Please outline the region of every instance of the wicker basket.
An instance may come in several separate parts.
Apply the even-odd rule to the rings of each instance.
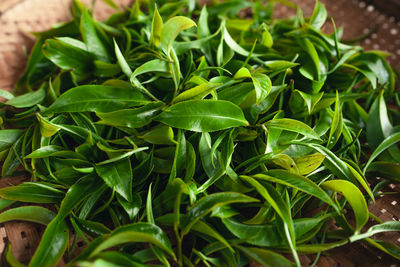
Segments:
[[[28,52],[33,44],[34,39],[28,32],[45,30],[55,23],[68,20],[71,0],[0,0],[0,88],[12,90],[13,86],[23,70]],[[351,39],[373,31],[369,37],[363,40],[362,45],[367,49],[378,49],[385,50],[391,53],[389,59],[393,66],[400,70],[400,0],[370,0],[366,2],[355,0],[321,0],[326,6],[329,13],[334,19],[337,26],[344,26],[344,39]],[[332,250],[320,257],[317,266],[400,266],[396,260],[377,251],[359,244],[352,244]],[[44,229],[36,224],[24,222],[9,222],[0,226],[0,253],[4,248],[4,240],[8,240],[12,243],[14,256],[23,263],[29,262],[40,240],[40,236]],[[370,206],[370,211],[383,220],[399,220],[400,216],[400,198],[395,194],[376,199],[376,203]],[[106,17],[114,11],[99,0],[95,8],[95,17],[99,19]],[[310,15],[314,5],[314,0],[295,0],[304,11],[305,15]],[[19,184],[24,178],[22,177],[0,179],[0,188],[12,184]],[[286,17],[295,13],[286,6],[277,6],[276,15],[280,17]],[[382,234],[378,238],[400,244],[400,234]],[[311,256],[302,256],[301,260],[304,266],[307,266],[315,259]],[[114,0],[121,6],[128,6],[133,0]],[[400,192],[400,187],[391,184],[387,190]],[[92,0],[81,0],[89,5]],[[327,22],[326,31],[330,30],[331,26]],[[63,267],[63,262],[58,265]]]

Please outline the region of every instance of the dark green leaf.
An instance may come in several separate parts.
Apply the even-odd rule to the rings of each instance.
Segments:
[[[246,126],[247,122],[240,108],[230,102],[219,100],[192,100],[175,104],[163,111],[164,112],[155,119],[176,128],[184,129],[199,132],[210,132],[238,126]]]
[[[0,189],[0,195],[1,197],[9,200],[13,200],[25,202],[40,203],[59,203],[64,197],[64,193],[61,191],[43,183],[37,183],[27,182],[16,186],[11,186]]]
[[[69,90],[60,96],[49,108],[45,110],[44,114],[67,112],[80,112],[84,111],[101,112],[109,112],[124,108],[145,104],[150,102],[145,96],[138,91],[131,88],[120,88],[108,86],[96,85],[84,85],[82,86],[76,87]]]

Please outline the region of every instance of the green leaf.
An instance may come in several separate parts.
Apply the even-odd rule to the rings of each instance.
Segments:
[[[239,107],[229,102],[221,100],[190,100],[173,105],[162,112],[155,120],[159,121],[176,128],[200,132],[210,132],[240,126],[246,126],[247,122],[244,117],[243,113]]]
[[[245,247],[237,245],[234,247],[236,247],[246,255],[246,256],[262,265],[262,266],[269,267],[277,266],[288,267],[294,266],[294,264],[284,257],[272,251],[264,249],[252,247]]]
[[[267,75],[259,73],[255,73],[252,77],[253,82],[256,94],[256,104],[258,104],[266,98],[270,92],[272,87],[272,83],[270,79]]]
[[[25,89],[31,90],[33,85],[37,83],[42,79],[48,75],[48,73],[54,71],[55,65],[45,57],[43,52],[42,47],[44,43],[44,38],[39,37],[32,49],[27,62],[25,70],[21,77],[18,81],[16,85],[17,90],[27,90]]]
[[[143,133],[139,136],[138,137],[149,143],[154,144],[174,145],[176,143],[174,139],[174,133],[171,127],[164,125],[161,124],[156,126],[149,130]]]
[[[45,88],[42,86],[41,88],[36,91],[27,93],[8,100],[5,104],[8,105],[18,108],[22,108],[31,107],[36,105],[42,103],[45,98],[46,94]]]
[[[108,63],[101,61],[96,60],[95,62],[94,60],[94,68],[95,68],[93,73],[95,76],[104,78],[108,77],[112,77],[120,73],[121,72],[121,68],[120,65],[116,64]]]
[[[324,165],[336,175],[340,178],[349,180],[355,183],[357,180],[368,193],[373,200],[374,198],[372,192],[367,183],[365,177],[361,176],[361,174],[351,166],[336,156],[333,152],[326,148],[320,145],[311,143],[296,143],[296,144],[310,147],[314,149],[320,153],[325,156]]]
[[[192,226],[191,230],[211,237],[219,241],[227,247],[227,248],[232,249],[231,246],[227,240],[220,234],[208,224],[206,222],[199,220]],[[156,221],[159,225],[164,226],[173,226],[174,220],[174,214],[166,214],[162,216],[157,218]],[[182,222],[186,220],[186,215],[184,214],[180,214],[179,217],[180,217]]]
[[[356,234],[360,232],[362,228],[367,222],[369,217],[369,213],[368,209],[367,204],[363,195],[359,189],[352,183],[345,180],[332,180],[324,182],[321,186],[326,189],[334,191],[344,195],[347,200],[352,208],[355,214],[356,222],[356,227],[355,232]]]
[[[230,48],[235,52],[241,55],[246,57],[250,55],[250,52],[246,50],[235,41],[229,33],[227,29],[224,27],[225,28],[223,32],[223,39],[229,47]],[[255,53],[252,54],[253,57],[260,56],[262,55]]]
[[[367,124],[366,129],[367,127],[367,137],[368,143],[374,150],[380,145],[382,141],[390,135],[392,127],[392,125],[389,120],[385,100],[383,94],[383,90],[373,103],[370,110],[368,117]]]
[[[148,266],[137,261],[138,257],[134,256],[133,258],[131,255],[120,253],[122,252],[110,251],[105,251],[107,252],[98,253],[97,258],[93,264],[93,267],[114,267],[125,266],[140,267],[144,267]]]
[[[177,141],[174,158],[174,162],[173,163],[169,180],[170,181],[176,178],[177,177],[182,177],[183,171],[184,167],[185,169],[186,160],[187,146],[187,142],[184,134],[182,130],[178,130]]]
[[[235,203],[245,203],[258,202],[258,200],[240,193],[230,192],[223,192],[211,194],[200,199],[189,209],[188,216],[185,225],[186,225],[183,231],[187,234],[191,228],[196,222],[209,213],[218,207]]]
[[[381,142],[378,146],[373,152],[370,157],[364,168],[364,174],[365,174],[373,160],[374,160],[383,152],[387,149],[393,146],[398,142],[400,141],[400,132],[396,133],[395,133],[389,136]]]
[[[7,100],[13,99],[15,97],[11,92],[1,89],[0,90],[0,97],[1,97]]]
[[[312,42],[308,39],[307,38],[303,38],[297,40],[299,44],[303,49],[309,56],[311,60],[310,65],[311,63],[314,70],[314,72],[310,75],[313,77],[306,77],[313,79],[317,81],[319,80],[320,70],[320,59],[316,49]],[[302,72],[301,70],[306,71],[307,65],[303,65],[300,70],[300,72]]]
[[[2,254],[6,256],[4,257],[3,259],[4,262],[4,258],[8,264],[13,267],[25,267],[27,266],[21,263],[16,259],[12,253],[12,246],[11,242],[8,242],[8,244],[5,248]]]
[[[310,173],[315,170],[321,165],[325,158],[324,154],[318,153],[314,153],[316,154],[307,155],[299,157],[294,158],[294,160],[299,171],[300,176],[301,175],[305,175]]]
[[[368,238],[376,234],[390,231],[394,231],[399,232],[400,230],[400,222],[396,221],[388,221],[377,225],[371,226],[366,232],[359,234],[354,235],[349,238],[350,242],[354,242],[358,240]]]
[[[252,77],[250,72],[248,68],[243,67],[241,68],[235,73],[234,78],[235,79],[243,79],[250,78]]]
[[[116,246],[128,243],[132,243],[141,242],[150,243],[162,249],[170,255],[175,258],[175,255],[171,247],[170,241],[165,233],[157,226],[153,224],[147,223],[136,223],[127,225],[120,227],[116,229],[111,233],[103,238],[105,240],[97,244],[95,248],[91,248],[90,256],[94,256],[100,252],[106,249]]]
[[[378,161],[376,162],[372,162],[368,167],[367,172],[371,172],[376,173],[381,177],[391,179],[395,181],[399,181],[400,177],[400,163],[395,163]]]
[[[71,45],[70,43],[65,42],[65,39],[49,39],[48,41],[47,39],[43,48],[43,54],[51,61],[60,68],[64,70],[73,70],[75,73],[85,75],[89,73],[93,70],[93,56],[83,47]]]
[[[348,243],[348,240],[341,240],[339,241],[330,243],[316,244],[303,244],[298,246],[297,248],[300,253],[310,254],[314,254],[320,252],[327,251],[335,248],[341,246],[346,245],[344,244]]]
[[[9,147],[15,143],[19,137],[21,137],[24,132],[23,130],[15,129],[6,129],[4,130],[0,130],[0,151],[5,149]]]
[[[96,123],[118,127],[139,128],[149,124],[152,120],[155,117],[161,112],[161,108],[163,105],[162,101],[157,103],[150,103],[140,108],[132,109],[121,109],[113,112],[103,113],[97,113],[95,114],[102,120]]]
[[[96,163],[97,166],[99,166],[107,164],[112,163],[126,159],[130,158],[133,154],[143,151],[148,149],[148,147],[140,147],[129,151],[122,154],[120,154],[114,157],[111,157],[110,159],[102,161],[103,162]]]
[[[107,228],[107,227],[100,223],[93,221],[84,220],[79,218],[74,218],[74,219],[76,223],[84,232],[93,237],[96,237],[101,235],[110,233],[112,231],[111,230]]]
[[[393,133],[393,127],[390,121],[385,99],[382,91],[379,96],[373,103],[371,107],[368,115],[368,119],[366,124],[367,136],[368,145],[373,149],[377,149],[380,144]],[[388,151],[393,158],[398,162],[400,159],[400,153],[397,147],[394,146],[390,148],[389,147]]]
[[[160,40],[162,49],[167,56],[171,55],[170,54],[171,47],[173,42],[180,32],[186,29],[196,26],[196,23],[189,18],[181,16],[177,16],[168,20],[163,26],[161,32],[161,36]]]
[[[94,22],[90,15],[88,10],[86,9],[83,13],[81,17],[80,26],[82,37],[86,45],[88,51],[96,57],[96,59],[107,62],[111,61],[110,60],[109,52],[102,40],[99,38],[96,27],[96,22]]]
[[[232,218],[225,218],[221,220],[233,235],[249,244],[264,247],[277,247],[286,246],[287,242],[281,234],[278,228],[281,227],[276,223],[258,224],[256,225],[241,223]],[[332,216],[328,214],[312,218],[308,218],[294,219],[293,222],[296,240],[298,244],[308,240],[309,233],[319,229],[320,226]]]
[[[278,73],[283,71],[289,69],[293,68],[299,65],[299,63],[295,63],[290,61],[280,60],[267,60],[269,61],[265,61],[263,65],[269,71],[273,73]]]
[[[208,95],[209,94],[217,87],[222,84],[216,83],[205,83],[197,86],[193,88],[187,90],[181,93],[173,99],[172,104],[184,101],[197,99],[201,99]]]
[[[264,24],[265,25],[263,30],[264,30],[262,34],[261,44],[265,46],[266,47],[271,48],[273,45],[273,39],[269,31],[267,26]]]
[[[197,32],[198,40],[212,38],[210,32],[208,21],[208,14],[206,5],[205,4],[201,10],[200,15],[198,21],[198,27]],[[211,51],[211,43],[207,42],[200,46],[200,47],[208,61],[213,62]]]
[[[400,247],[392,243],[386,242],[387,241],[377,240],[368,238],[364,240],[368,243],[368,244],[373,246],[373,247],[377,248],[391,256],[399,260],[400,258]]]
[[[327,193],[323,191],[320,187],[311,180],[303,176],[299,175],[283,170],[270,170],[262,174],[257,174],[253,176],[254,178],[267,181],[281,184],[292,187],[311,195],[316,197],[327,203],[336,209],[338,209],[336,205],[332,200]]]
[[[69,236],[68,227],[64,220],[56,217],[47,227],[44,233],[37,249],[30,262],[29,267],[43,266],[44,267],[51,267],[56,265],[62,257],[68,246],[69,240]]]
[[[150,102],[142,93],[132,88],[119,88],[110,86],[94,85],[83,85],[70,89],[59,97],[49,108],[45,110],[42,114],[46,114],[68,112],[81,112],[85,111],[100,112],[109,112],[124,108],[145,104]]]
[[[132,200],[132,173],[131,164],[129,159],[125,159],[120,161],[103,165],[99,165],[95,167],[97,173],[104,181],[109,187],[113,189],[120,194],[123,198],[129,202],[133,201]]]
[[[117,4],[112,0],[103,0],[106,4],[114,9],[118,10],[119,8]]]
[[[146,204],[146,212],[147,222],[151,224],[155,224],[154,216],[153,215],[152,198],[152,184],[150,184],[148,190]]]
[[[377,81],[377,77],[375,73],[369,70],[364,68],[360,68],[350,64],[344,63],[343,66],[349,68],[356,70],[358,72],[362,73],[369,81],[370,82],[373,89],[376,89],[378,84]]]
[[[64,148],[60,146],[52,145],[48,145],[50,146],[43,146],[38,149],[34,151],[30,154],[25,157],[25,158],[29,159],[44,158],[54,155],[57,152],[64,151]]]
[[[325,22],[327,18],[327,12],[323,4],[316,0],[314,10],[309,22],[311,26],[315,28],[316,29],[320,29],[323,25]]]
[[[262,196],[275,211],[283,221],[283,225],[281,227],[283,228],[288,244],[298,266],[299,262],[298,256],[296,250],[296,238],[291,212],[289,208],[288,203],[284,201],[282,197],[275,188],[271,185],[267,183],[261,185],[258,181],[251,177],[247,176],[240,176],[240,178],[244,180],[256,189],[258,193]]]
[[[274,119],[269,121],[264,124],[267,128],[279,129],[294,132],[299,133],[305,136],[306,137],[313,139],[320,139],[317,133],[311,128],[307,125],[300,121],[292,119],[287,118],[284,118],[280,119]]]
[[[3,199],[5,198],[0,198],[0,211],[10,206],[16,202],[12,200]]]
[[[240,178],[247,182],[249,184],[256,189],[256,190],[271,206],[275,211],[282,219],[282,220],[292,228],[293,227],[289,208],[277,191],[269,184],[265,184],[263,185],[253,178],[248,176],[240,176]]]
[[[160,43],[162,32],[163,25],[163,21],[160,15],[156,6],[155,4],[151,27],[151,33],[150,37],[149,44],[155,47],[158,47]]]
[[[132,220],[138,215],[139,211],[142,206],[142,200],[138,194],[134,193],[132,196],[132,200],[129,202],[127,201],[123,198],[118,195],[117,196],[118,201],[124,209],[128,215],[130,219],[131,220]]]
[[[23,202],[42,203],[59,203],[64,197],[64,193],[61,191],[43,183],[26,182],[16,186],[10,186],[0,189],[0,197],[10,200],[14,200]]]
[[[131,77],[132,73],[132,71],[124,56],[119,48],[117,43],[114,38],[114,48],[116,56],[118,63],[121,68],[121,69],[127,77]]]
[[[56,125],[52,123],[38,113],[36,113],[36,116],[39,122],[41,135],[44,137],[50,137],[57,133],[60,128]]]
[[[17,167],[21,164],[21,160],[19,155],[18,152],[21,149],[23,141],[23,135],[16,140],[16,141],[9,149],[2,152],[3,156],[7,155],[5,159],[1,169],[1,173],[2,177],[8,176],[13,174]]]
[[[339,97],[339,93],[337,91],[336,93],[336,100],[334,113],[328,139],[327,143],[327,147],[330,148],[334,147],[334,146],[338,141],[343,130],[343,116],[340,103]]]
[[[88,174],[78,180],[75,184],[70,187],[61,203],[60,208],[57,215],[58,218],[63,219],[78,205],[82,202],[88,197],[89,197],[90,193],[94,192],[102,185],[98,181],[98,177],[94,174]]]
[[[169,71],[167,61],[158,59],[153,59],[155,60],[148,61],[142,65],[136,68],[135,70],[132,74],[130,78],[132,83],[135,85],[137,83],[135,79],[138,75],[140,75],[151,72],[161,72],[168,73]]]
[[[38,223],[45,225],[49,224],[54,218],[55,214],[51,211],[45,208],[37,206],[25,206],[11,209],[4,211],[0,214],[0,223],[14,220],[25,221],[33,222]]]

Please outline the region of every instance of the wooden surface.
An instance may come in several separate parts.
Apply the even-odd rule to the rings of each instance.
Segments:
[[[400,0],[370,0],[366,2],[375,6],[384,13],[395,17],[399,20],[400,18]]]
[[[70,20],[70,8],[71,0],[0,0],[0,88],[8,90],[12,90],[14,85],[24,68],[27,56],[34,42],[34,37],[29,33],[46,30],[54,24]],[[107,18],[114,10],[99,0],[95,7],[95,17],[99,19]],[[129,6],[132,0],[115,0],[121,7]],[[91,0],[80,0],[88,5],[93,1]]]

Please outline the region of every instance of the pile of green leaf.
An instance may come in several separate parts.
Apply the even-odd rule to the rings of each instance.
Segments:
[[[379,232],[400,230],[398,221],[382,222],[368,211],[367,206],[387,184],[400,179],[400,152],[396,144],[400,139],[399,91],[395,89],[395,75],[385,59],[386,54],[379,51],[364,52],[361,47],[340,42],[342,28],[329,35],[319,30],[327,18],[325,7],[317,2],[311,18],[303,18],[301,10],[291,19],[272,19],[274,4],[261,1],[228,1],[201,7],[194,1],[157,1],[158,11],[154,2],[137,1],[131,8],[120,10],[103,23],[93,20],[91,12],[77,0],[73,3],[73,20],[37,34],[38,40],[31,53],[25,72],[17,85],[22,95],[16,96],[1,90],[0,95],[7,99],[1,112],[0,149],[3,177],[24,173],[32,181],[0,189],[0,209],[11,207],[0,214],[0,221],[23,220],[47,225],[40,244],[29,266],[54,266],[62,257],[73,266],[243,266],[252,261],[268,266],[300,266],[298,254],[320,254],[330,249],[356,241],[373,246],[400,260],[400,246],[370,237]],[[20,266],[8,249],[5,260],[13,266]],[[243,9],[252,11],[251,20],[238,16]],[[75,258],[78,240],[88,244]],[[291,254],[292,263],[281,254]],[[333,221],[338,228],[328,227]],[[374,186],[370,188],[366,176]]]

